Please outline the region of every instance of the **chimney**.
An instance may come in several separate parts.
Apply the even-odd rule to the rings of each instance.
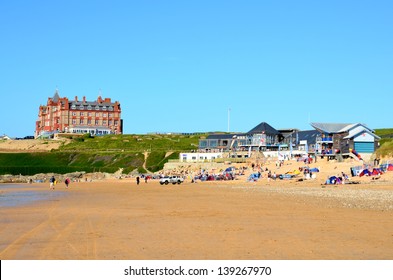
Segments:
[[[102,99],[101,96],[98,96],[97,101],[98,103],[102,103]]]
[[[84,95],[83,97],[83,101],[85,104],[86,100],[86,97]]]
[[[75,101],[77,102],[78,101],[78,97],[76,95],[75,97]]]

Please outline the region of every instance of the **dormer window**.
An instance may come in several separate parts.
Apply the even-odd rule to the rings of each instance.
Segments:
[[[98,105],[96,105],[95,108],[95,110],[99,111],[98,110],[100,109]]]
[[[87,108],[87,110],[92,110],[92,106],[90,105],[88,105]]]
[[[106,111],[107,109],[106,105],[105,107],[104,105],[102,108],[103,111]]]
[[[71,109],[75,109],[74,110],[76,109],[76,105],[74,103],[71,107]]]
[[[113,111],[113,107],[111,106],[109,106],[108,109],[109,111]]]
[[[80,110],[84,110],[84,106],[82,105],[80,105],[79,108]]]

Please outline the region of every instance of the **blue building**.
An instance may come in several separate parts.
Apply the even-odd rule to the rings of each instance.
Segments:
[[[334,154],[339,153],[344,154],[355,150],[359,153],[373,153],[378,147],[380,137],[376,135],[374,131],[363,124],[357,123],[350,124],[346,123],[310,123],[320,134],[320,136],[316,138],[317,154]]]

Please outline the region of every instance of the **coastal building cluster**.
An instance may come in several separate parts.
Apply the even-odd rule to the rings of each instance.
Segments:
[[[48,98],[46,105],[39,106],[38,119],[35,126],[35,138],[51,136],[56,133],[89,133],[93,135],[122,134],[123,128],[123,122],[121,118],[121,107],[118,101],[112,102],[110,98],[102,98],[99,95],[96,101],[87,101],[84,96],[80,101],[77,96],[72,101],[65,97],[60,97],[57,90],[52,98]]]
[[[205,139],[200,139],[197,153],[184,153],[180,154],[180,161],[185,162],[206,161],[215,160],[219,158],[245,158],[250,157],[252,153],[258,152],[266,156],[272,156],[284,159],[288,157],[311,155],[332,158],[359,157],[359,154],[371,154],[378,148],[380,137],[376,135],[372,129],[368,128],[365,124],[357,123],[311,123],[313,130],[302,131],[298,129],[276,129],[267,123],[262,122],[246,133],[217,133],[208,135]]]
[[[295,128],[283,129],[277,129],[265,122],[261,122],[246,133],[213,133],[204,138],[199,140],[198,151],[191,153],[180,153],[180,161],[184,162],[207,161],[222,158],[246,158],[258,153],[267,156],[275,156],[282,158],[312,154],[323,157],[359,157],[359,154],[371,154],[378,148],[380,139],[372,129],[361,123],[310,123],[313,129],[304,131]],[[35,138],[51,136],[57,133],[72,133],[81,134],[88,133],[92,135],[123,134],[123,122],[121,118],[121,107],[118,101],[112,102],[110,98],[104,98],[99,97],[94,101],[87,101],[84,96],[80,101],[77,96],[72,101],[66,97],[60,97],[56,89],[54,96],[48,99],[46,105],[39,106],[38,120],[36,121]]]

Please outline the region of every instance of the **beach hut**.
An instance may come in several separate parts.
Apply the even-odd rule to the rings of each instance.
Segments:
[[[347,154],[351,156],[350,149],[357,151],[356,159],[359,159],[358,154],[369,154],[374,152],[378,145],[378,141],[382,138],[376,135],[374,131],[363,124],[359,123],[311,123],[312,126],[321,133],[321,137],[317,137],[318,154],[324,155]]]

